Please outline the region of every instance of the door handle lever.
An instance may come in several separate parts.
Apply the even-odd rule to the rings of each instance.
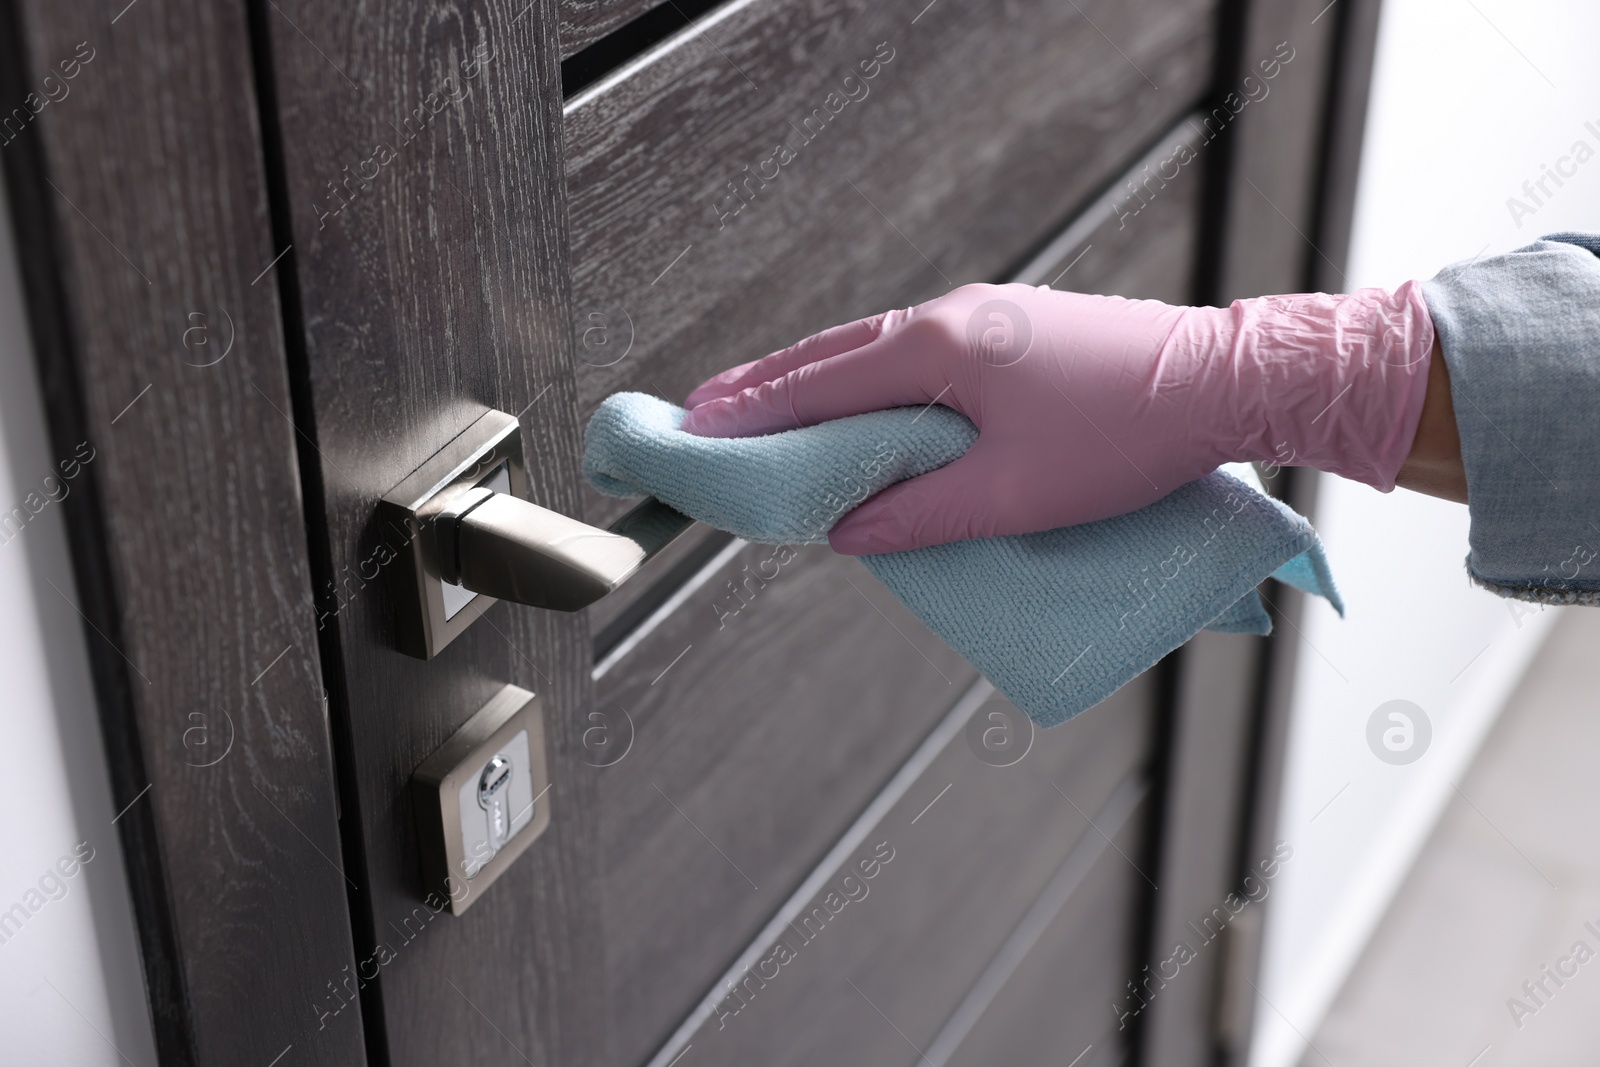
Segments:
[[[515,416],[490,410],[390,491],[378,505],[386,543],[398,535],[404,545],[394,562],[386,564],[392,575],[397,643],[402,651],[422,659],[430,659],[464,631],[498,599],[567,613],[581,610],[617,588],[694,524],[693,520],[655,499],[647,499],[604,530],[529,502],[521,428]]]
[[[478,486],[463,494],[436,519],[442,579],[474,592],[526,605],[566,612],[579,611],[611,593],[691,525],[694,521],[652,497],[637,506],[606,530],[595,527],[502,492]]]

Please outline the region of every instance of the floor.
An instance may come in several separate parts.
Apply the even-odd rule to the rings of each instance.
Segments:
[[[1382,922],[1301,1060],[1301,1067],[1413,1067],[1424,1064],[1470,1067],[1593,1065],[1600,1062],[1600,680],[1600,609],[1567,607],[1487,739]]]

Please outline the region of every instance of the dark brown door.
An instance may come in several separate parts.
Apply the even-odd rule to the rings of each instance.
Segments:
[[[891,1059],[966,1036],[946,1027],[996,960],[1052,881],[1111,901],[1093,944],[1054,976],[1082,1004],[1083,1064],[1114,1063],[1125,1051],[1109,1007],[1133,960],[1146,881],[1136,861],[1154,751],[1155,687],[1138,685],[1075,726],[1042,737],[1015,768],[986,765],[968,743],[1004,717],[971,671],[852,562],[819,548],[744,547],[706,530],[586,619],[499,605],[431,662],[396,651],[387,588],[336,580],[322,647],[348,755],[344,795],[366,888],[355,897],[357,958],[382,960],[362,999],[368,1042],[391,1062],[764,1063]],[[542,4],[426,18],[395,10],[364,24],[327,9],[292,5],[268,18],[298,328],[303,334],[305,465],[333,576],[359,573],[382,539],[373,503],[488,408],[522,414],[534,501],[599,525],[620,509],[578,487],[578,428],[600,398],[621,387],[679,396],[702,375],[838,321],[928,297],[964,280],[1007,278],[1157,138],[1193,138],[1179,123],[1211,76],[1214,10],[1199,1],[1108,13],[1098,31],[1070,8],[1031,2],[1001,14],[972,8],[773,2],[717,8],[685,32],[562,100],[552,11]],[[551,766],[551,830],[463,916],[432,918],[414,939],[407,924],[424,899],[407,780],[418,765],[507,681],[543,695]],[[1038,264],[1035,282],[1070,275],[1081,288],[1118,274],[1123,291],[1182,300],[1191,289],[1198,181],[1154,202],[1137,239],[1118,243],[1116,212],[1103,204],[1094,219],[1110,231],[1084,261]],[[632,738],[615,763],[584,748],[596,727]],[[780,141],[795,157],[762,182]],[[798,958],[768,978],[781,941]],[[1121,36],[1127,59],[1106,48],[1101,31]]]
[[[1009,280],[1183,302],[1307,286],[1340,191],[1314,178],[1335,147],[1339,26],[1297,3],[779,0],[687,5],[579,0],[342,5],[266,0],[219,12],[146,0],[116,18],[16,2],[17,89],[80,39],[107,40],[80,127],[61,121],[6,159],[24,239],[48,264],[30,292],[59,435],[124,435],[81,513],[85,616],[105,635],[98,668],[119,796],[152,795],[124,829],[163,1055],[175,1062],[589,1065],[1119,1063],[1158,1047],[1161,1063],[1207,1063],[1226,1036],[1214,1011],[1229,976],[1214,966],[1147,1012],[1129,1012],[1126,991],[1167,931],[1232,887],[1245,859],[1247,787],[1273,742],[1260,720],[1261,644],[1207,637],[1070,724],[1040,734],[852,560],[814,547],[755,546],[697,527],[606,601],[573,616],[498,602],[432,660],[401,652],[383,496],[491,409],[519,417],[533,502],[601,526],[627,507],[580,485],[580,428],[602,398],[623,388],[679,398],[704,375],[840,321],[929,298],[961,282]],[[550,827],[459,917],[425,884],[412,773],[507,683],[541,697]],[[169,742],[165,708],[202,703],[240,711],[239,754],[202,775]],[[154,362],[190,306],[213,319],[227,308],[246,348],[210,369]],[[1275,56],[1270,93],[1232,110],[1224,94]],[[171,131],[206,135],[207,160],[184,158]],[[162,583],[179,583],[194,621],[183,624]],[[123,405],[155,382],[138,422]],[[222,512],[195,497],[218,485]]]

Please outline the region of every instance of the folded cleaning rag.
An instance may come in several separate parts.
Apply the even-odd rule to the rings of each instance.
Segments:
[[[1146,508],[1116,518],[1032,534],[976,539],[860,558],[865,566],[929,627],[1041,727],[1055,726],[1104,699],[1202,629],[1266,635],[1272,627],[1255,587],[1269,575],[1328,600],[1344,613],[1319,540],[1307,520],[1234,476],[1218,471],[1187,484]],[[942,406],[890,409],[755,438],[706,438],[681,431],[684,409],[645,394],[621,393],[605,400],[586,429],[584,473],[600,491],[617,496],[651,495],[696,519],[755,543],[819,543],[842,514],[883,488],[950,463],[968,449],[979,433],[965,416]]]

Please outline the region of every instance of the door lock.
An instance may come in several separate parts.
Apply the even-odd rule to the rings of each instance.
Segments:
[[[518,686],[506,685],[423,763],[412,776],[412,789],[426,892],[445,892],[453,914],[460,915],[548,827],[551,818],[540,698]]]
[[[520,425],[514,415],[490,410],[387,494],[380,503],[381,526],[403,532],[406,558],[392,567],[398,645],[404,653],[429,660],[463,632],[498,599],[569,613],[583,609],[615,589],[691,526],[694,521],[655,499],[647,499],[605,530],[530,503]]]

